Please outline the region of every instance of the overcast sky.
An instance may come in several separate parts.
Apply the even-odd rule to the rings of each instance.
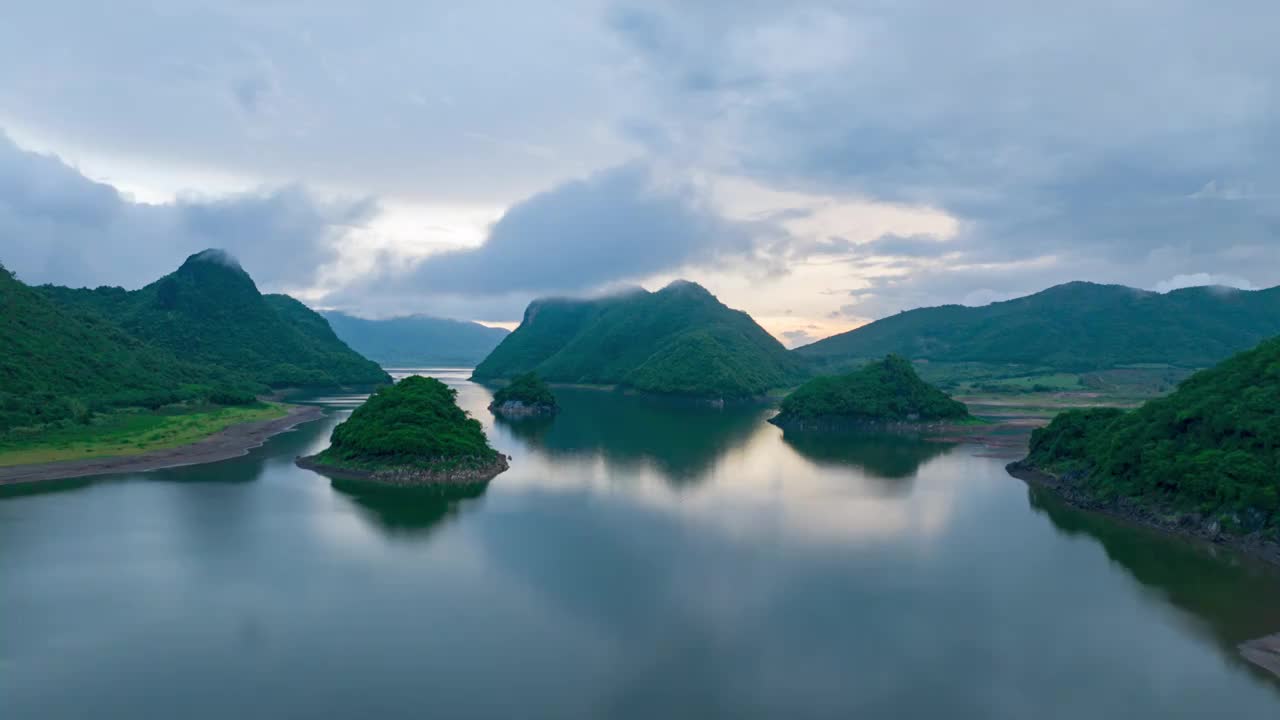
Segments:
[[[0,28],[0,260],[27,282],[138,287],[205,247],[226,248],[266,289],[290,291],[311,304],[375,316],[419,312],[492,322],[517,322],[527,301],[539,295],[587,294],[634,283],[653,288],[679,276],[698,281],[793,346],[916,305],[991,302],[1078,278],[1156,289],[1211,283],[1257,288],[1280,284],[1280,3],[1261,1],[857,2],[367,2],[180,0],[99,3],[44,0],[7,7]]]

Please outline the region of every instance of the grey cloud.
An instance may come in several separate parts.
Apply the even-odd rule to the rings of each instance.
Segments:
[[[1280,283],[1280,168],[1268,160],[1280,153],[1280,122],[1276,122],[1280,52],[1268,29],[1280,22],[1280,6],[1260,0],[1230,10],[1193,2],[965,3],[906,2],[887,4],[631,4],[611,26],[644,67],[636,84],[649,92],[633,109],[632,126],[665,128],[655,151],[694,159],[779,187],[827,193],[843,191],[942,208],[961,220],[961,235],[944,244],[890,237],[854,249],[856,269],[873,252],[903,258],[911,274],[923,279],[881,288],[881,304],[861,303],[856,311],[883,313],[920,300],[959,301],[974,291],[1015,286],[1031,289],[1071,279],[1113,280],[1149,287],[1171,276],[1207,271],[1240,277],[1259,286]],[[683,80],[702,69],[725,81],[692,86]],[[1240,247],[1270,247],[1271,260],[1243,259]],[[830,252],[838,246],[820,243],[795,249],[801,254]]]
[[[630,164],[603,171],[582,180],[571,181],[512,206],[493,226],[484,244],[476,249],[442,253],[428,257],[408,275],[400,279],[398,284],[437,292],[489,295],[519,292],[547,293],[584,291],[692,265],[709,266],[752,258],[760,246],[777,238],[781,231],[768,222],[749,223],[726,220],[709,207],[694,187],[657,177],[643,165]]]
[[[956,251],[956,246],[952,244],[934,237],[926,236],[904,236],[889,234],[868,242],[852,246],[849,250],[862,257],[871,256],[912,257],[935,257]]]
[[[793,348],[812,343],[819,339],[805,330],[790,330],[781,333],[785,345],[790,348]]]
[[[55,157],[24,151],[0,133],[0,260],[27,282],[92,286],[104,284],[138,287],[175,268],[186,256],[208,247],[225,248],[240,260],[255,278],[269,286],[308,285],[314,278],[318,267],[335,259],[335,245],[350,227],[367,221],[377,209],[373,201],[321,202],[298,185],[210,200],[186,198],[167,204],[135,203],[109,185],[92,181]]]
[[[294,3],[121,0],[106,4],[51,0],[39,3],[8,3],[0,30],[0,126],[32,128],[55,146],[92,139],[93,150],[116,157],[144,157],[161,165],[213,170],[228,176],[288,180],[305,169],[307,183],[359,193],[483,203],[507,202],[576,172],[622,161],[629,149],[610,127],[612,99],[627,92],[608,74],[614,42],[598,27],[598,0],[577,0],[535,5],[488,0],[448,5],[401,0],[377,3],[377,9],[339,0]],[[527,146],[547,149],[542,159],[522,157]]]

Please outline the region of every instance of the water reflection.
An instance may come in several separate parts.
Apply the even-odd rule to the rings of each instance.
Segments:
[[[1034,511],[1047,517],[1056,529],[1069,536],[1086,536],[1098,541],[1111,561],[1125,570],[1146,588],[1194,618],[1194,627],[1207,634],[1232,658],[1240,660],[1235,647],[1243,641],[1280,630],[1280,572],[1269,566],[1208,543],[1192,542],[1074,508],[1046,489],[1031,486],[1028,491],[1029,504]]]
[[[448,520],[455,517],[465,508],[473,505],[478,507],[488,485],[464,488],[443,493],[436,489],[380,488],[364,483],[332,479],[331,484],[334,490],[350,499],[364,517],[387,535],[418,538],[426,537]]]
[[[800,432],[788,431],[783,434],[784,443],[815,465],[826,467],[852,466],[873,477],[888,480],[906,480],[915,477],[921,465],[952,450],[957,445],[947,442],[933,442],[919,436],[877,432]],[[910,483],[888,483],[883,487],[894,492],[902,493],[909,491]]]
[[[555,458],[600,456],[623,471],[645,464],[654,466],[673,485],[687,486],[695,483],[711,469],[721,455],[744,444],[771,411],[756,405],[720,408],[665,399],[589,390],[559,388],[556,392],[561,411],[555,417],[513,420],[497,417],[494,424],[543,454]]]

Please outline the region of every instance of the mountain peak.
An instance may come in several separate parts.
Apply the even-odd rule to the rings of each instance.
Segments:
[[[714,297],[706,288],[695,282],[684,279],[675,279],[659,291],[661,293],[680,293],[688,295],[699,295],[709,297]]]
[[[244,272],[242,267],[236,258],[227,251],[219,248],[209,248],[194,254],[190,256],[184,261],[183,266],[195,263],[203,263],[216,265],[237,271]]]

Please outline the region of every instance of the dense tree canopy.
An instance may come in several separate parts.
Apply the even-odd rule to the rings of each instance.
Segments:
[[[533,372],[518,374],[505,386],[497,390],[494,395],[493,403],[499,405],[508,402],[520,402],[529,406],[542,406],[553,408],[557,406],[556,398],[546,383]]]
[[[379,384],[391,381],[378,365],[360,356],[340,341],[323,318],[293,298],[282,295],[261,295],[249,275],[223,256],[207,251],[191,256],[178,270],[139,290],[130,292],[120,288],[74,289],[46,286],[39,289],[58,304],[109,319],[131,335],[186,360],[230,368],[264,384],[275,387]]]
[[[790,353],[746,314],[726,307],[705,289],[693,283],[678,281],[653,294],[642,290],[596,300],[537,300],[527,308],[522,325],[504,340],[475,370],[476,379],[508,378],[531,370],[549,381],[577,383],[614,384],[654,393],[705,397],[746,398],[797,383],[807,375],[803,361]]]
[[[780,413],[774,420],[779,424],[801,421],[902,422],[927,422],[968,419],[969,415],[965,406],[919,378],[910,362],[895,354],[844,375],[817,377],[805,383],[783,400]]]
[[[18,428],[38,428],[52,424],[88,421],[92,413],[119,407],[155,407],[188,400],[238,405],[253,401],[255,391],[266,389],[232,371],[207,364],[181,360],[172,353],[139,340],[99,314],[57,305],[0,269],[0,393],[0,435]]]
[[[456,391],[435,378],[411,376],[392,386],[380,388],[345,421],[336,427],[331,437],[331,446],[316,457],[318,463],[371,469],[394,466],[426,466],[457,462],[489,462],[497,453],[490,447],[479,422],[471,417],[456,404]]]
[[[1248,530],[1280,527],[1280,338],[1275,338],[1188,378],[1173,394],[1149,402],[1131,413],[1112,410],[1069,411],[1058,415],[1050,425],[1032,434],[1029,463],[1052,472],[1080,472],[1087,487],[1101,498],[1132,497],[1184,511],[1228,515]]]

